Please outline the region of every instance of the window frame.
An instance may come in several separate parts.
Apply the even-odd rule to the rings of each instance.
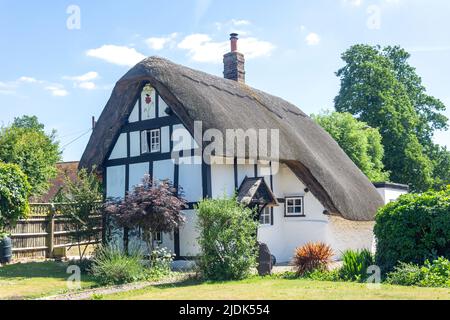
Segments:
[[[284,215],[286,218],[297,217],[304,217],[306,216],[304,210],[304,196],[293,196],[289,197],[285,197],[285,206]],[[295,211],[295,206],[296,208],[295,202],[296,200],[300,200],[301,202],[301,213],[299,214],[298,215]],[[293,213],[288,213],[288,208],[290,207],[294,208]],[[288,201],[294,201],[294,204],[292,205],[288,205]]]
[[[154,244],[155,242],[158,246],[161,245],[162,245],[163,241],[163,233],[161,232],[154,232],[152,235],[152,240]]]
[[[152,129],[144,130],[142,131],[141,135],[141,139],[145,139],[145,148],[141,140],[141,154],[161,153],[161,128],[156,128],[158,129]],[[157,141],[158,148],[153,148],[152,136],[152,133],[156,133],[157,132],[158,134],[157,136],[158,142]],[[142,133],[145,133],[144,136]],[[146,152],[143,151],[146,149]],[[156,146],[156,141],[155,144]]]
[[[272,216],[272,208],[270,207],[266,207],[260,212],[259,221],[259,225],[262,226],[271,226],[273,225]],[[268,223],[262,222],[261,219],[263,217],[268,218]],[[267,210],[267,213],[264,212]],[[264,220],[265,222],[265,219]]]

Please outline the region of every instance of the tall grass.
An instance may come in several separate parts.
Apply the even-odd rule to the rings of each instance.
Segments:
[[[144,257],[142,253],[138,250],[130,250],[128,255],[116,246],[105,246],[99,248],[95,253],[91,269],[91,273],[95,277],[96,281],[103,285],[114,285],[128,283],[145,280],[148,276],[147,270],[143,263]]]

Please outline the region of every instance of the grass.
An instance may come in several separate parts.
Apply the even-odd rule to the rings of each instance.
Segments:
[[[0,299],[25,299],[36,298],[66,292],[68,291],[67,284],[67,279],[70,275],[66,273],[67,264],[55,262],[35,262],[31,263],[15,264],[0,267]],[[82,288],[87,288],[96,285],[89,276],[81,275],[81,284]]]
[[[366,284],[342,282],[327,282],[299,279],[291,280],[287,279],[261,278],[255,277],[244,281],[213,283],[200,283],[194,280],[185,281],[175,285],[168,285],[154,286],[143,289],[98,297],[95,299],[114,300],[231,300],[235,299],[242,300],[351,300],[418,299],[450,300],[450,289],[406,287],[387,285],[382,285],[380,289],[368,288]]]

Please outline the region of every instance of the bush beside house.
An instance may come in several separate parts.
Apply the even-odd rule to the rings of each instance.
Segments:
[[[236,280],[246,278],[250,273],[252,268],[256,266],[257,252],[257,244],[256,235],[258,224],[254,219],[255,215],[254,211],[238,203],[235,198],[224,198],[220,199],[205,199],[199,203],[197,208],[198,212],[199,243],[202,253],[198,261],[198,265],[201,275],[205,278],[211,280]]]
[[[380,209],[376,217],[376,221],[374,232],[377,239],[377,244],[376,263],[381,267],[384,272],[392,271],[395,266],[400,262],[408,263],[423,264],[426,259],[433,260],[439,257],[450,258],[450,186],[446,189],[441,191],[431,191],[421,194],[410,194],[402,196],[398,201],[391,203]]]

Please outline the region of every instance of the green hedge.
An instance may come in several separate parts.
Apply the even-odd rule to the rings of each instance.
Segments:
[[[440,191],[431,191],[421,194],[410,194],[402,196],[398,201],[389,204],[379,210],[376,217],[376,221],[374,232],[377,239],[377,245],[376,262],[385,272],[390,271],[400,262],[408,263],[423,264],[426,259],[433,260],[438,257],[450,258],[450,185],[446,190]]]
[[[15,225],[20,218],[25,217],[29,210],[29,205],[28,200],[31,188],[26,175],[22,171],[16,164],[7,164],[0,162],[0,239],[6,228],[7,228]]]

